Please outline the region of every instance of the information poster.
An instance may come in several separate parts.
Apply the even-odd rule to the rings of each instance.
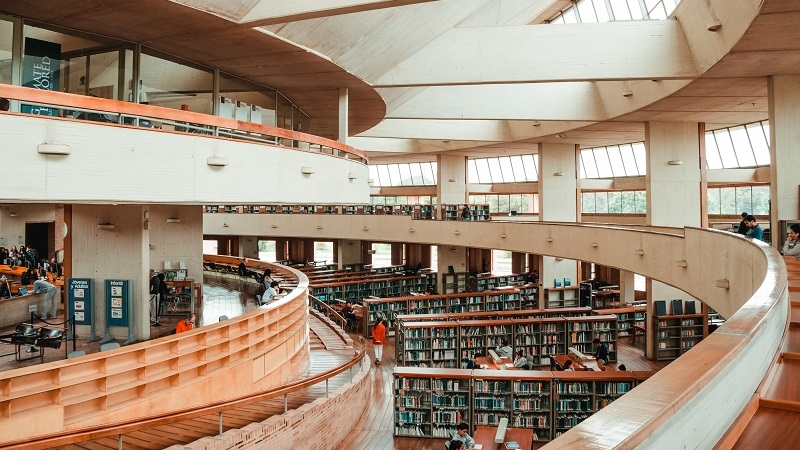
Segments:
[[[61,48],[60,44],[27,37],[26,36],[23,61],[23,86],[50,91],[59,91]],[[48,107],[23,104],[21,110],[24,113],[51,116],[59,116],[58,109]]]
[[[129,302],[129,282],[126,280],[106,280],[106,321],[109,326],[128,326]]]
[[[75,316],[75,325],[90,325],[92,322],[93,300],[92,302],[93,288],[93,284],[91,279],[71,278],[67,280],[68,298],[68,310],[70,316]]]

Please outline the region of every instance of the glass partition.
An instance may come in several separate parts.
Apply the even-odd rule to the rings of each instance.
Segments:
[[[147,49],[143,49],[140,64],[140,103],[144,103],[174,109],[180,109],[207,114],[213,114],[212,92],[213,88],[213,70],[206,68],[200,68],[189,63],[159,54]]]
[[[235,105],[243,103],[249,106],[251,111],[250,121],[270,126],[276,126],[276,90],[248,82],[242,79],[226,73],[220,73],[220,95],[225,100],[221,100],[219,116],[233,118]]]
[[[13,22],[0,18],[0,83],[7,84],[11,84],[12,80],[12,52]]]

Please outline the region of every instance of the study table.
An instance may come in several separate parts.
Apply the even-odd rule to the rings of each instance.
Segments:
[[[579,358],[573,355],[560,355],[550,355],[563,367],[567,360],[572,360],[573,364],[572,365],[575,371],[582,371],[586,370],[595,371],[602,371],[606,370],[606,367],[601,365],[593,358],[587,358],[585,359]]]
[[[476,357],[474,361],[483,368],[494,370],[521,370],[518,368],[514,367],[513,362],[510,358],[506,357],[502,357],[499,363],[496,363],[489,355],[484,357]]]
[[[482,445],[482,450],[505,450],[504,442],[517,442],[521,450],[531,450],[533,443],[533,430],[526,428],[507,428],[503,443],[495,443],[494,439],[497,431],[497,427],[487,426],[477,426],[474,437],[475,443]]]

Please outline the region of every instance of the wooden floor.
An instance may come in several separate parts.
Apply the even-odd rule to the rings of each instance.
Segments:
[[[800,425],[800,289],[796,286],[800,281],[800,263],[787,260],[787,270],[789,277],[789,317],[790,325],[784,339],[780,357],[774,368],[773,377],[766,385],[756,410],[751,418],[745,417],[739,419],[743,429],[732,449],[795,449],[800,448],[797,438]],[[730,430],[737,430],[736,423]]]

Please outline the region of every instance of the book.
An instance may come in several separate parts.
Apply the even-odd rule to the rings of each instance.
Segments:
[[[521,448],[518,442],[514,441],[504,442],[505,449],[512,450],[521,449]]]

